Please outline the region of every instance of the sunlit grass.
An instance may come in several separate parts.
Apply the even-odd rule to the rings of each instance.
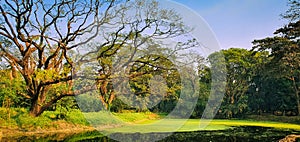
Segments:
[[[99,111],[101,112],[94,112],[84,113],[83,112],[84,116],[89,123],[94,126],[99,125],[103,125],[118,124],[122,123],[122,121],[115,117],[109,112],[103,111]]]
[[[129,113],[113,113],[115,117],[116,118],[117,118],[122,121],[126,123],[126,122],[129,123],[133,122],[138,123],[143,123],[149,120],[155,120],[159,119],[159,115],[158,115],[154,113],[149,112],[145,112],[135,113],[131,112]]]
[[[229,129],[233,127],[244,126],[248,126],[267,127],[281,129],[289,129],[300,130],[300,125],[295,124],[278,122],[266,121],[240,120],[223,120],[217,119],[211,120],[190,119],[186,120],[180,119],[162,119],[164,118],[159,119],[159,115],[147,112],[145,113],[113,113],[113,115],[101,112],[93,113],[88,115],[92,116],[97,119],[101,118],[101,122],[106,122],[106,124],[121,124],[120,126],[111,128],[103,129],[106,133],[122,132],[125,133],[133,133],[138,132],[142,133],[159,132],[178,132],[195,131],[199,131],[224,130]],[[102,125],[103,123],[98,124]]]
[[[254,126],[265,127],[269,127],[283,129],[289,129],[300,130],[300,125],[296,124],[284,123],[279,122],[263,121],[259,121],[241,120],[214,120],[209,124],[214,125],[218,125],[235,126]]]
[[[106,133],[122,132],[123,133],[133,133],[137,132],[141,133],[160,132],[177,132],[198,131],[224,130],[229,129],[233,127],[244,126],[270,127],[272,128],[281,129],[289,129],[300,130],[300,125],[294,124],[275,122],[260,121],[238,120],[211,120],[213,121],[206,120],[194,119],[190,119],[186,121],[179,119],[167,119],[162,121],[158,120],[150,120],[142,122],[143,123],[128,124],[121,127],[110,129],[106,129],[105,132]]]

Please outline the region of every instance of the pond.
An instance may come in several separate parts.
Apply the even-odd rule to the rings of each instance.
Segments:
[[[129,134],[123,133],[114,133],[109,136],[103,136],[100,132],[96,131],[78,134],[71,135],[64,137],[60,135],[55,136],[55,135],[50,136],[46,137],[33,137],[35,136],[27,137],[20,137],[16,139],[12,138],[4,138],[1,140],[8,141],[88,141],[111,142],[118,142],[115,140],[110,138],[116,137],[120,140],[127,142],[151,141],[155,138],[161,138],[158,142],[200,142],[198,141],[205,142],[224,142],[222,141],[229,142],[250,142],[254,141],[269,142],[277,141],[283,138],[288,135],[293,134],[300,134],[300,131],[290,130],[284,129],[277,129],[265,127],[256,127],[245,126],[241,127],[233,127],[229,129],[225,130],[202,131],[188,132],[177,132],[165,138],[166,133],[149,133],[145,134],[139,133],[133,133]]]

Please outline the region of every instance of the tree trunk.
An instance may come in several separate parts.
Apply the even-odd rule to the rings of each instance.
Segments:
[[[31,103],[30,111],[30,115],[34,117],[36,117],[40,115],[41,115],[42,111],[41,110],[41,105],[39,105],[38,100],[37,102],[38,98],[35,102],[34,99],[32,105]]]
[[[298,116],[300,116],[300,103],[298,90],[295,95],[296,95],[297,102],[296,100],[297,103],[297,106]]]
[[[105,110],[109,109],[108,108],[108,105],[105,101],[103,96],[100,94],[99,97],[100,100],[103,105]]]
[[[36,117],[42,114],[45,109],[44,107],[43,109],[43,105],[45,105],[46,97],[46,91],[49,89],[45,88],[42,88],[41,91],[36,93],[35,97],[33,97],[31,101],[30,114],[31,116]]]
[[[298,116],[300,116],[300,105],[299,96],[298,99],[297,104],[298,112]]]
[[[107,93],[109,93],[108,96],[109,94],[109,99],[107,100],[103,97],[106,95],[107,95],[106,93],[105,95],[101,94],[99,96],[99,98],[104,107],[104,109],[110,111],[110,109],[112,102],[115,98],[115,95],[113,91]]]
[[[114,101],[115,95],[113,89],[110,93],[110,95],[108,103],[108,108],[109,112],[112,104],[113,99]]]
[[[111,111],[110,110],[112,102],[115,98],[115,95],[111,85],[108,80],[104,80],[99,82],[100,86],[99,90],[100,92],[100,94],[99,98],[103,105],[105,110]],[[108,94],[108,99],[107,97]]]
[[[300,116],[300,103],[299,90],[294,77],[292,77],[293,85],[295,93],[296,103],[297,101],[297,106],[298,116]]]

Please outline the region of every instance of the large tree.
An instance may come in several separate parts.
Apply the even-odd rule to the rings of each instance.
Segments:
[[[25,80],[27,93],[22,95],[26,98],[29,98],[31,103],[30,112],[31,116],[39,116],[44,110],[63,97],[75,94],[75,92],[70,89],[60,93],[49,96],[48,92],[53,85],[64,82],[65,83],[71,80],[70,70],[63,70],[67,65],[72,67],[74,63],[70,57],[70,51],[85,42],[89,41],[97,33],[91,33],[92,30],[97,31],[99,25],[106,23],[110,17],[109,12],[112,8],[115,2],[113,1],[89,1],[85,2],[79,1],[57,1],[49,2],[29,0],[27,1],[10,1],[6,0],[1,2],[0,11],[1,11],[0,20],[1,23],[0,28],[1,41],[0,42],[1,55],[13,70],[17,70]],[[88,35],[90,36],[82,42],[76,42],[76,39]],[[101,15],[99,8],[105,5],[106,9]]]
[[[13,70],[17,70],[22,76],[26,84],[26,94],[18,94],[30,99],[30,115],[37,116],[59,100],[65,97],[78,95],[95,89],[100,86],[100,91],[105,94],[109,90],[101,88],[109,84],[110,69],[109,64],[101,66],[102,60],[117,53],[127,53],[122,55],[117,55],[122,62],[115,61],[118,65],[113,64],[115,73],[122,70],[136,59],[136,56],[142,53],[136,54],[139,49],[146,49],[144,43],[150,39],[157,42],[167,38],[172,38],[187,34],[189,29],[183,25],[180,16],[171,10],[163,9],[159,7],[157,1],[149,1],[137,0],[133,2],[120,0],[88,0],[84,1],[78,0],[60,0],[50,1],[30,0],[22,1],[12,0],[14,1],[2,0],[0,7],[0,43],[1,57],[6,60],[3,63],[9,64]],[[185,37],[186,44],[182,39],[177,43],[168,55],[174,54],[180,49],[192,46],[195,41]],[[96,85],[90,85],[91,79],[99,83]],[[102,59],[93,67],[94,61],[98,59]],[[89,78],[86,76],[93,76],[87,82],[81,81]],[[48,91],[61,85],[54,91]],[[119,49],[126,47],[122,52]],[[114,98],[113,93],[109,97]],[[146,61],[145,64],[151,64]]]
[[[231,48],[227,50],[222,50],[218,52],[212,53],[209,57],[210,62],[214,62],[215,58],[223,55],[225,59],[224,63],[225,65],[220,69],[225,70],[222,72],[226,72],[226,86],[223,100],[219,110],[219,114],[221,114],[223,118],[224,117],[229,118],[234,117],[238,117],[245,113],[247,111],[248,105],[248,99],[247,92],[249,88],[251,82],[252,76],[252,72],[251,70],[254,64],[253,64],[252,60],[251,52],[245,49],[235,48]]]
[[[300,20],[299,16],[300,0],[289,0],[290,9],[282,16],[290,21],[286,26],[276,30],[274,37],[270,37],[263,39],[259,40],[255,40],[253,50],[262,51],[269,51],[270,55],[269,57],[270,61],[267,66],[269,71],[268,72],[268,76],[272,76],[275,79],[285,79],[290,81],[291,87],[294,91],[294,99],[297,105],[298,114],[300,114],[300,73],[299,71],[300,67]]]

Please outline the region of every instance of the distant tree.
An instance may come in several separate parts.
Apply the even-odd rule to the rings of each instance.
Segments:
[[[166,58],[162,56],[156,55],[147,56],[143,57],[136,61],[131,70],[131,72],[144,74],[133,78],[129,80],[131,87],[132,91],[135,96],[134,102],[140,104],[138,108],[140,110],[146,109],[150,108],[150,109],[160,104],[157,104],[167,98],[173,97],[178,99],[179,94],[175,94],[177,90],[178,92],[181,88],[181,82],[179,73],[171,61]],[[144,62],[147,61],[148,63]]]
[[[104,108],[100,106],[103,105],[100,101],[97,95],[95,94],[85,93],[87,94],[83,94],[79,96],[76,96],[80,99],[77,99],[77,103],[79,106],[81,111],[86,112],[97,112],[103,109],[100,108]]]
[[[227,77],[226,82],[225,96],[224,96],[222,104],[219,110],[219,114],[220,114],[224,117],[229,118],[234,117],[238,117],[244,114],[248,109],[248,97],[247,93],[251,82],[251,70],[253,66],[251,62],[252,59],[251,52],[245,49],[235,48],[231,48],[227,50],[223,50],[214,53],[209,56],[209,60],[213,60],[215,55],[216,56],[224,55],[226,67],[225,65],[224,67],[227,72],[226,77]]]
[[[207,57],[207,61],[209,69],[208,71],[205,71],[201,74],[201,72],[199,72],[200,80],[200,87],[203,86],[201,80],[201,79],[208,80],[205,82],[209,82],[211,84],[206,84],[204,88],[199,88],[201,89],[205,89],[206,87],[210,88],[209,92],[204,91],[203,94],[200,91],[200,95],[204,95],[207,93],[209,93],[208,101],[206,103],[205,109],[203,113],[202,114],[202,118],[214,118],[220,111],[220,107],[224,98],[226,92],[227,76],[228,75],[227,68],[227,62],[224,55],[222,50],[218,51],[211,54]],[[200,99],[202,99],[206,100],[206,96],[201,96]],[[201,63],[198,69],[202,70],[206,68],[205,67],[201,69]],[[206,72],[207,75],[204,74],[204,79],[202,75],[204,73]]]
[[[251,72],[249,77],[251,80],[249,85],[248,96],[248,102],[249,110],[251,113],[260,114],[263,112],[269,111],[270,110],[272,106],[268,105],[270,104],[268,103],[275,102],[267,95],[275,92],[268,92],[269,90],[267,86],[269,86],[272,79],[270,81],[265,71],[267,63],[270,62],[268,58],[269,54],[268,52],[253,52],[250,58],[251,68]]]
[[[211,70],[209,66],[204,64],[200,64],[198,67],[199,82],[199,86],[200,90],[199,91],[199,96],[196,107],[195,108],[191,117],[196,118],[200,118],[202,115],[204,111],[210,95],[211,89],[212,78],[211,75]]]

